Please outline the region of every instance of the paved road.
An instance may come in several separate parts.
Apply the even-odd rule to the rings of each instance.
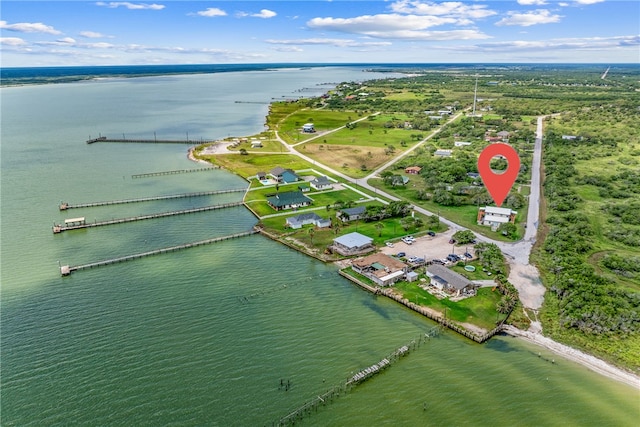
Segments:
[[[544,117],[538,117],[532,167],[531,194],[529,200],[529,206],[526,229],[524,239],[515,243],[508,243],[493,240],[478,234],[478,241],[496,244],[506,256],[510,266],[509,281],[518,289],[522,303],[525,307],[537,310],[542,306],[545,289],[540,280],[539,273],[535,266],[529,264],[529,259],[536,235],[539,219],[540,185],[540,171],[542,150],[543,124]],[[324,164],[320,164],[315,160],[297,151],[294,144],[289,144],[282,139],[276,130],[275,135],[279,142],[286,148],[289,153],[299,156],[312,164],[316,164],[333,174],[349,182],[367,189],[375,194],[396,201],[400,199],[368,184],[367,182],[426,142],[441,131],[443,127],[456,119],[463,113],[452,116],[443,126],[436,129],[420,142],[385,164],[379,167],[365,178],[357,179],[351,177]],[[455,231],[466,230],[465,227],[441,217],[440,221]],[[415,205],[414,210],[425,215],[433,215],[434,213]],[[365,117],[357,121],[366,119]]]

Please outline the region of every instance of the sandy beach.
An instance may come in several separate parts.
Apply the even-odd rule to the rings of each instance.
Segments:
[[[607,377],[627,384],[639,390],[640,390],[640,377],[628,371],[616,367],[602,360],[578,350],[557,342],[538,333],[521,330],[512,326],[505,326],[504,332],[514,337],[523,339],[552,351],[562,357],[580,364],[598,373]]]

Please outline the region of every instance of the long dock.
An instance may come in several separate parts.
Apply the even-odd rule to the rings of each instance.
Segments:
[[[361,370],[349,378],[344,382],[333,387],[324,393],[313,398],[289,413],[285,416],[276,421],[272,422],[272,426],[291,426],[299,422],[306,416],[318,411],[321,406],[325,406],[339,396],[348,392],[354,387],[362,383],[385,370],[397,361],[419,347],[430,339],[439,335],[441,328],[436,326],[412,341],[408,344],[400,347],[379,362]]]
[[[251,235],[256,234],[257,230],[250,230],[245,232],[215,238],[169,247],[163,248],[141,253],[105,260],[82,265],[74,266],[65,265],[60,267],[60,272],[62,276],[70,275],[72,272],[87,269],[128,261],[154,255],[177,251],[180,250],[214,243],[232,239],[239,238]]]
[[[123,204],[172,199],[197,197],[222,194],[240,192],[245,192],[247,189],[229,189],[227,190],[222,190],[199,192],[176,194],[172,195],[156,196],[141,198],[106,201],[94,202],[78,204],[71,204],[64,202],[59,205],[59,209],[63,210],[111,205]]]
[[[218,170],[221,168],[218,166],[213,166],[209,167],[200,168],[192,169],[174,170],[137,174],[131,175],[131,178],[135,179],[138,178],[143,178],[160,176],[180,174],[189,173],[201,172],[206,171]]]
[[[234,202],[189,209],[152,214],[139,216],[115,219],[104,221],[89,223],[85,221],[84,217],[78,218],[74,218],[70,220],[65,220],[65,225],[54,224],[52,233],[57,234],[65,231],[96,227],[145,220],[201,212],[232,207],[244,205],[242,201],[238,202]]]
[[[87,144],[100,143],[138,143],[161,144],[184,144],[195,145],[216,142],[213,140],[193,140],[187,139],[183,140],[159,139],[140,139],[118,138],[108,138],[105,136],[101,136],[101,137],[90,139],[86,141]]]

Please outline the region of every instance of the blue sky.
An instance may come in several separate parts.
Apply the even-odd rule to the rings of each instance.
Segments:
[[[516,0],[494,1],[470,0],[457,2],[414,0],[344,1],[136,1],[3,1],[0,6],[1,63],[3,67],[85,65],[310,62],[345,63],[499,63],[503,62],[528,63],[640,63],[640,2],[636,0]]]

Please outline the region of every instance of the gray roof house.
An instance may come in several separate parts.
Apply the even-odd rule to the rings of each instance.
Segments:
[[[375,249],[372,243],[373,239],[357,232],[353,232],[348,234],[338,237],[333,240],[333,250],[342,255],[346,256],[366,253]]]
[[[273,168],[269,173],[272,177],[280,183],[288,183],[295,182],[300,180],[300,178],[293,170],[289,169],[285,169],[279,166]]]
[[[343,209],[337,212],[336,217],[344,222],[354,221],[361,218],[364,213],[366,209],[364,206],[358,206],[358,207]]]
[[[437,288],[445,291],[455,296],[459,296],[463,294],[469,295],[473,295],[478,286],[473,284],[469,279],[439,264],[433,264],[427,268],[427,276],[430,277],[431,284]]]
[[[325,189],[332,188],[332,183],[328,178],[327,176],[321,176],[317,178],[316,178],[311,181],[310,182],[310,186],[313,188],[317,190],[321,190]]]
[[[303,213],[296,216],[288,217],[286,220],[286,225],[293,229],[300,229],[304,225],[312,224],[319,228],[325,228],[331,226],[331,221],[327,219],[321,217],[315,213],[311,212]]]

